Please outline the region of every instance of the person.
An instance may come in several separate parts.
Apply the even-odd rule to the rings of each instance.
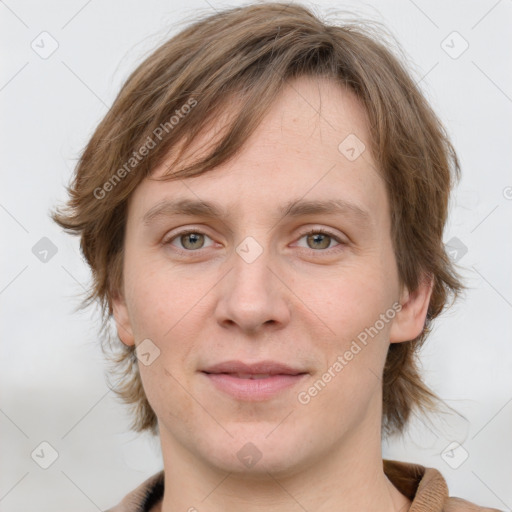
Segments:
[[[66,207],[54,210],[53,219],[68,232],[81,236],[81,249],[93,272],[93,286],[83,303],[101,302],[105,333],[110,321],[115,322],[117,354],[115,391],[134,409],[133,430],[159,434],[165,468],[128,494],[112,511],[293,511],[446,511],[489,510],[450,495],[441,472],[412,463],[382,459],[382,437],[403,432],[413,411],[435,413],[438,397],[423,383],[415,358],[435,319],[464,287],[442,243],[450,193],[460,174],[459,159],[441,123],[400,60],[369,26],[327,24],[307,6],[277,2],[236,7],[200,18],[159,47],[130,75],[78,161]]]

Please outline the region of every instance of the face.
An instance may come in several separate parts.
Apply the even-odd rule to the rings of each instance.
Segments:
[[[144,180],[130,197],[125,238],[124,294],[114,301],[114,314],[122,342],[139,346],[139,367],[146,395],[158,418],[162,443],[172,454],[184,453],[212,467],[235,472],[273,471],[290,474],[321,460],[324,455],[339,453],[371,435],[380,446],[381,376],[389,343],[413,339],[422,329],[430,291],[410,293],[400,288],[390,233],[389,205],[384,183],[368,150],[369,140],[364,111],[354,96],[329,80],[301,78],[285,89],[236,158],[200,176],[176,181]],[[195,140],[192,152],[208,139]],[[154,170],[154,176],[163,175],[166,166]]]

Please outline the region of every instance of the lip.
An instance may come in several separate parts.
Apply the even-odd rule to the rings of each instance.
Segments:
[[[309,373],[299,368],[294,368],[279,362],[271,361],[264,361],[250,364],[239,361],[226,361],[206,368],[202,372],[212,385],[219,390],[238,400],[251,401],[261,401],[268,400],[297,384]]]
[[[214,374],[226,373],[229,374],[252,374],[289,375],[296,375],[307,372],[305,370],[298,368],[294,368],[288,365],[274,361],[269,360],[253,363],[246,363],[236,360],[229,360],[208,367],[202,370],[207,373]]]

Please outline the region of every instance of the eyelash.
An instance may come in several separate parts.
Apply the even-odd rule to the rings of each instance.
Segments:
[[[317,234],[325,235],[337,242],[338,246],[315,250],[304,247],[300,247],[300,249],[307,250],[317,254],[325,253],[329,254],[333,251],[337,251],[342,249],[348,244],[333,233],[324,229],[312,229],[301,234],[297,240],[299,240],[310,235]],[[194,234],[203,235],[211,239],[206,233],[200,230],[189,229],[178,233],[167,239],[162,242],[162,245],[172,245],[173,241],[185,235]],[[189,255],[195,253],[200,253],[208,247],[195,250],[191,249],[184,249],[173,246],[173,249],[182,254]]]

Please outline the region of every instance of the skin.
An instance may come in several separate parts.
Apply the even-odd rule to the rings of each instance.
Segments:
[[[123,291],[114,299],[114,315],[122,342],[131,346],[149,338],[161,352],[149,366],[138,363],[145,392],[158,418],[165,471],[165,499],[153,510],[239,511],[299,511],[408,510],[411,502],[392,485],[383,472],[381,446],[382,372],[389,344],[412,340],[423,330],[432,284],[424,280],[414,294],[400,287],[390,233],[389,206],[385,186],[368,149],[351,162],[337,148],[350,133],[370,147],[365,112],[355,96],[329,79],[302,77],[288,85],[251,138],[234,159],[201,176],[177,181],[144,180],[130,197],[126,230]],[[301,384],[260,403],[238,400],[217,390],[200,371],[208,365],[231,359],[253,362],[270,359],[308,370]],[[398,302],[402,308],[307,405],[299,402],[296,395],[314,384],[361,333]],[[224,219],[201,216],[158,216],[146,227],[141,218],[161,200],[179,197],[216,202],[228,210]],[[293,199],[309,200],[346,199],[368,212],[367,223],[348,213],[310,214],[284,219],[277,208]],[[251,263],[246,262],[235,250],[248,235],[254,238],[264,251]],[[262,456],[253,467],[243,466],[236,453],[250,441]],[[317,229],[329,230],[334,236],[315,241],[305,233]],[[194,240],[176,235],[188,230],[207,235]],[[190,151],[204,146],[208,133],[196,140]],[[164,174],[166,164],[154,170],[155,177]]]

